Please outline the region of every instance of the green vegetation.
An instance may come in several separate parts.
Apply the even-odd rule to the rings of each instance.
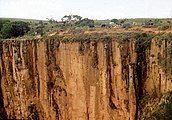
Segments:
[[[48,32],[56,32],[67,29],[70,31],[74,29],[78,29],[79,30],[87,28],[100,27],[106,28],[117,27],[124,28],[126,29],[131,28],[134,26],[145,27],[150,28],[155,27],[162,31],[164,30],[171,29],[172,27],[172,20],[171,18],[165,19],[155,19],[145,18],[125,19],[116,19],[116,18],[109,20],[110,19],[104,20],[93,20],[86,18],[82,18],[81,16],[77,15],[66,15],[61,18],[61,21],[57,21],[52,18],[47,18],[47,20],[35,20],[27,19],[7,18],[0,18],[0,38],[6,39],[7,38],[19,37],[25,35],[25,37],[29,36],[28,37],[40,35],[42,36],[46,34],[48,34]],[[139,27],[138,30],[139,32]]]
[[[90,28],[94,27],[94,20],[93,20],[86,18],[82,18],[81,16],[77,15],[65,15],[65,16],[61,18],[61,21],[57,21],[52,18],[47,18],[47,20],[38,20],[24,19],[6,18],[0,18],[0,38],[5,39],[15,37],[24,36],[22,35],[29,36],[35,36],[40,35],[42,36],[48,33],[49,32],[54,32],[60,31],[63,29],[72,29],[77,27],[78,28],[90,27]],[[18,32],[16,33],[13,32],[13,29],[16,29]],[[22,32],[20,33],[19,33],[19,29]],[[13,25],[16,24],[18,25]]]
[[[102,24],[106,24],[110,22],[110,20],[106,19],[108,20],[94,20],[95,27],[96,26],[101,26]]]
[[[163,52],[158,54],[159,65],[163,68],[164,72],[168,75],[172,75],[171,74],[170,68],[172,68],[172,33],[162,33],[158,35],[157,36],[158,40],[159,38],[159,42],[158,44],[159,48],[164,47],[164,51]]]
[[[120,43],[125,41],[128,40],[137,40],[139,45],[143,47],[141,48],[140,49],[142,49],[149,46],[151,41],[148,41],[151,39],[151,35],[145,33],[135,32],[129,32],[119,33],[115,32],[111,33],[105,33],[107,32],[99,33],[95,32],[87,34],[84,34],[84,31],[88,29],[73,29],[70,31],[68,31],[68,34],[61,35],[57,35],[50,38],[55,39],[56,39],[63,42],[75,42],[79,41],[77,42],[84,41],[82,42],[86,41],[85,42],[93,40],[96,41],[106,41],[115,40]],[[137,49],[139,50],[139,48]]]
[[[116,18],[113,19],[109,22],[117,23],[118,21],[118,19],[114,19]]]
[[[0,36],[1,38],[5,38],[6,40],[6,38],[17,37],[22,36],[30,30],[29,25],[28,23],[21,21],[15,21],[11,22],[6,20],[3,21],[2,19],[0,22],[1,23],[0,26]]]
[[[122,26],[122,27],[127,29],[132,27],[130,23],[124,23]]]
[[[158,95],[155,90],[151,95],[147,93],[144,94],[141,99],[139,103],[139,114],[138,119],[151,120],[171,120],[172,116],[172,91],[169,91],[165,93]]]
[[[137,33],[136,35],[135,33],[136,43],[137,47],[136,45],[136,51],[137,53],[141,53],[146,50],[146,49],[150,47],[150,43],[151,43],[152,36],[146,33]]]
[[[172,118],[172,91],[170,91],[166,93],[164,97],[165,101],[164,99],[164,103],[163,101],[158,107],[151,115],[149,119],[152,120],[171,120]]]
[[[89,26],[90,27],[94,27],[94,21],[90,19],[86,18],[84,19],[83,19],[79,21],[78,21],[74,24],[79,27]]]
[[[134,23],[132,22],[137,22],[139,24],[143,24],[147,21],[151,21],[150,20],[156,23],[158,22],[162,23],[166,23],[168,21],[172,21],[172,18],[165,18],[167,19],[163,18],[165,19],[161,18],[163,19],[155,18],[133,18],[131,19],[127,19],[127,22]]]
[[[171,26],[172,28],[172,24],[171,23],[168,23],[161,25],[157,28],[160,30],[166,30],[170,28]]]

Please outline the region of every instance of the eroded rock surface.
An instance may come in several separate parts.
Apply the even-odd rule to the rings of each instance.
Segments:
[[[17,119],[24,119],[67,120],[127,120],[142,119],[144,109],[142,110],[138,107],[143,95],[148,94],[156,93],[157,96],[171,89],[172,87],[172,68],[170,67],[172,60],[167,52],[163,53],[172,43],[169,41],[151,38],[149,47],[147,47],[138,51],[138,47],[143,47],[134,40],[132,39],[128,39],[122,42],[118,40],[98,41],[92,40],[73,42],[64,42],[54,39],[32,40],[20,40],[16,41],[12,40],[0,42],[0,78],[1,82],[0,95],[0,118]],[[165,66],[161,65],[165,62]]]

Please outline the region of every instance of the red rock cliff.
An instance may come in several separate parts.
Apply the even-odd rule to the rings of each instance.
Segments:
[[[166,58],[169,58],[169,54],[163,52],[171,45],[171,42],[165,40],[163,41],[157,38],[153,38],[150,42],[149,48],[139,50],[142,46],[134,40],[130,40],[128,39],[122,42],[118,40],[96,41],[92,40],[73,42],[63,42],[55,39],[33,40],[7,40],[0,43],[0,76],[1,84],[0,95],[1,109],[0,114],[1,118],[18,119],[25,119],[74,120],[133,120],[138,118],[138,114],[142,115],[138,106],[142,95],[145,93],[151,94],[155,92],[158,94],[164,93],[172,88],[172,80],[171,78],[172,68],[170,67],[172,60]],[[164,62],[165,66],[160,65]]]

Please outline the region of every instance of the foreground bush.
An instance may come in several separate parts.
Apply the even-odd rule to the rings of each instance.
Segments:
[[[0,34],[1,38],[7,39],[5,38],[17,37],[22,36],[30,30],[29,24],[25,22],[21,21],[17,21],[13,22],[5,22],[2,26],[0,33],[1,35]]]

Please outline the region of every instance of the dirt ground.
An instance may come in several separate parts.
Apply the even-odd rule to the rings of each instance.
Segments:
[[[141,32],[156,33],[160,33],[164,32],[167,33],[172,33],[172,28],[170,28],[166,30],[160,30],[157,28],[150,28],[134,27],[126,29],[124,28],[119,27],[117,28],[84,28],[79,31],[82,31],[78,33],[84,32],[82,33],[84,34],[99,33],[117,33],[132,32]],[[61,32],[50,32],[49,31],[48,36],[52,36],[57,34],[60,35],[67,35],[71,34],[70,30],[68,29],[64,30],[59,31]],[[76,28],[76,31],[78,34],[77,30]]]
[[[172,28],[168,29],[163,31],[158,29],[159,28],[148,28],[134,27],[128,29],[122,28],[118,27],[120,28],[95,28],[91,30],[90,29],[84,32],[86,33],[90,33],[95,32],[99,33],[110,32],[108,33],[116,32],[120,32],[118,33],[123,32],[155,32],[153,33],[167,32],[167,33],[172,32]]]

